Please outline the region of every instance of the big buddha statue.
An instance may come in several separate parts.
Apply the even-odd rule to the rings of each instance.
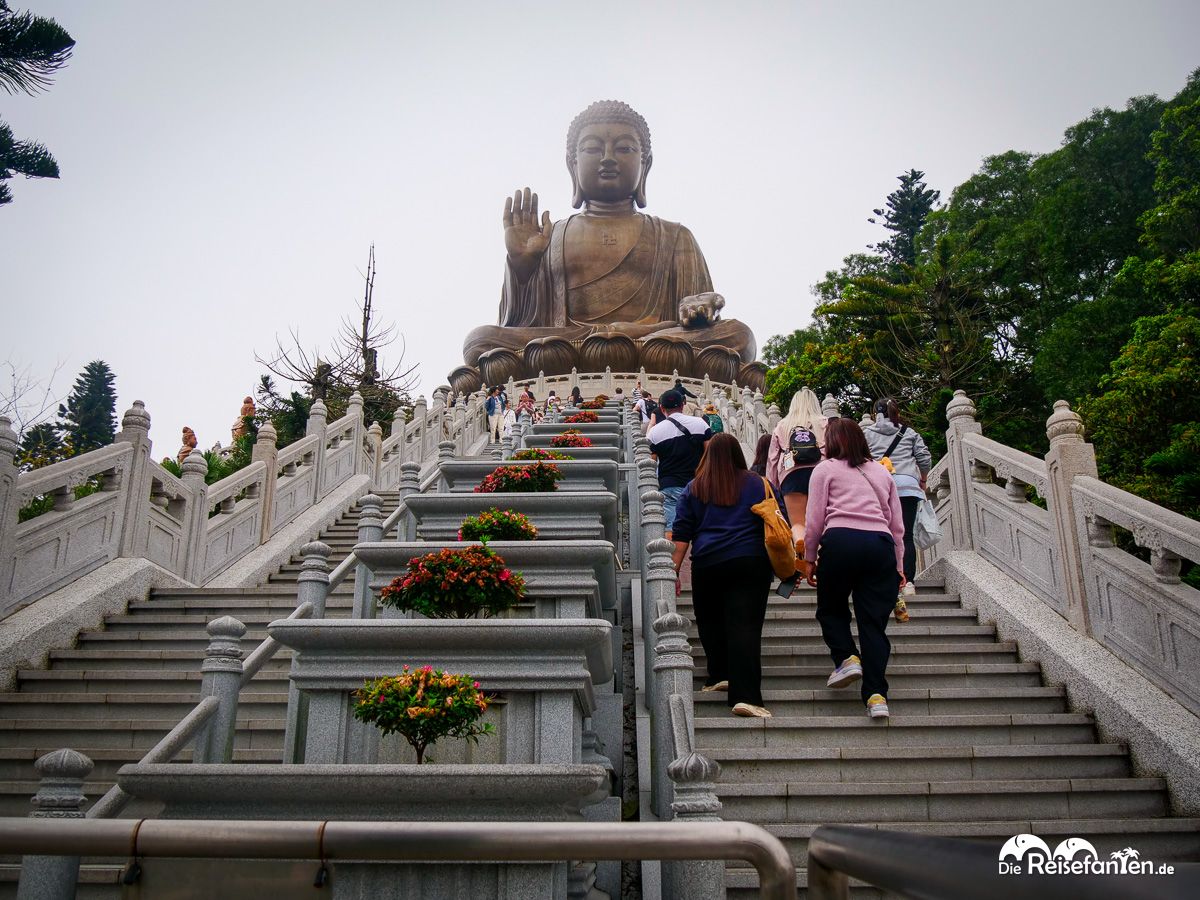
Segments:
[[[646,181],[653,161],[649,129],[643,117],[625,103],[599,100],[577,116],[568,129],[566,155],[576,213],[554,223],[527,187],[506,199],[502,218],[507,257],[498,324],[474,328],[464,343],[465,364],[450,375],[455,391],[469,391],[514,378],[566,374],[574,367],[582,371],[632,372],[643,366],[647,372],[691,376],[761,386],[764,367],[755,361],[756,341],[745,324],[721,317],[725,298],[714,292],[706,262],[691,232],[684,226],[638,211],[647,205]]]

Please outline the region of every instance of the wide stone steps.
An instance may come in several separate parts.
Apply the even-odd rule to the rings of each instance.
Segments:
[[[176,588],[154,593],[148,600],[131,603],[126,614],[107,617],[102,628],[81,633],[75,648],[50,652],[46,669],[19,671],[15,692],[0,694],[0,815],[26,815],[38,780],[32,763],[45,752],[69,746],[90,756],[97,765],[84,788],[90,802],[100,797],[113,782],[120,766],[137,762],[197,705],[201,683],[200,668],[209,639],[205,627],[213,619],[231,614],[249,626],[241,645],[247,655],[266,637],[266,624],[288,616],[296,607],[297,588],[294,574],[282,583],[250,588]],[[269,763],[281,761],[291,651],[279,650],[241,694],[235,743],[235,761]],[[331,566],[343,559],[356,541],[358,512],[343,516],[334,530]],[[325,612],[331,618],[351,614],[353,574],[330,595]],[[398,493],[385,496],[384,515],[397,507]],[[182,765],[191,760],[190,748],[177,755]],[[299,556],[289,564],[299,569]],[[139,812],[131,806],[125,815]]]
[[[888,623],[892,652],[888,668],[890,720],[867,719],[857,684],[835,691],[824,686],[833,665],[815,620],[815,591],[802,588],[787,600],[771,597],[763,630],[763,702],[775,715],[768,720],[730,717],[725,693],[700,691],[706,672],[703,652],[696,653],[695,731],[698,748],[723,766],[717,789],[723,818],[752,820],[783,839],[799,868],[797,885],[805,889],[807,841],[818,824],[843,823],[951,836],[968,836],[1000,843],[1019,833],[1106,840],[1106,851],[1134,845],[1145,858],[1194,861],[1200,854],[1199,819],[1172,819],[1164,780],[1135,776],[1126,746],[1098,741],[1094,722],[1088,714],[1071,711],[1065,690],[1044,683],[1039,665],[1019,662],[1019,647],[998,640],[993,626],[982,624],[940,585],[922,586],[909,602],[910,623]],[[729,898],[752,897],[758,876],[740,864],[727,867],[726,886]],[[882,897],[873,887],[852,884],[852,898]],[[678,608],[690,617],[690,596],[685,591]]]

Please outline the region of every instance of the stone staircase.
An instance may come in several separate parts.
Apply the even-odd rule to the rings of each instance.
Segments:
[[[723,766],[717,790],[724,819],[755,822],[782,839],[799,868],[798,887],[805,888],[807,840],[819,824],[855,824],[940,836],[976,838],[999,842],[1024,831],[1036,834],[1052,845],[1072,835],[1092,841],[1102,857],[1129,845],[1155,861],[1200,861],[1200,819],[1171,817],[1164,779],[1134,776],[1126,747],[1100,742],[1092,716],[1072,711],[1064,688],[1045,684],[1038,664],[1021,662],[1018,646],[998,640],[994,626],[982,624],[937,582],[920,582],[909,624],[888,626],[893,646],[888,673],[891,720],[871,720],[865,715],[857,684],[838,691],[824,687],[832,665],[815,620],[815,590],[797,590],[790,601],[771,596],[763,638],[763,701],[775,716],[766,720],[733,718],[722,694],[700,692],[706,664],[693,628],[696,657],[696,748]],[[730,865],[725,872],[729,898],[758,896],[755,870]],[[854,897],[879,897],[877,890],[858,884]],[[690,593],[679,600],[679,612],[692,618]]]
[[[20,670],[16,691],[0,694],[0,816],[26,816],[39,782],[32,763],[42,754],[65,746],[79,751],[94,760],[95,768],[84,789],[91,803],[115,784],[115,774],[122,765],[137,762],[198,703],[201,663],[208,638],[204,627],[213,619],[230,614],[248,626],[242,647],[248,655],[265,636],[267,623],[288,616],[295,607],[300,558],[296,556],[256,588],[198,588],[155,591],[148,600],[131,602],[126,613],[109,617],[101,629],[80,633],[76,648],[51,652],[47,668]],[[280,762],[287,702],[289,651],[280,651],[242,691],[233,761],[268,763]],[[346,557],[357,541],[358,508],[342,516],[320,536],[332,549],[331,568]],[[353,574],[328,595],[326,616],[347,617],[351,611]],[[380,492],[385,517],[398,506],[399,494]],[[155,811],[130,803],[123,816],[151,815]],[[176,757],[181,763],[191,760],[189,749]]]

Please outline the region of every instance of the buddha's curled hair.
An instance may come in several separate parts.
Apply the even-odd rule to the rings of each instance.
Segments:
[[[622,101],[608,100],[595,101],[573,119],[569,127],[566,147],[568,164],[573,167],[576,160],[576,147],[580,133],[585,126],[600,123],[614,123],[632,126],[636,130],[640,143],[643,163],[651,156],[651,144],[649,128],[644,118],[634,109]]]

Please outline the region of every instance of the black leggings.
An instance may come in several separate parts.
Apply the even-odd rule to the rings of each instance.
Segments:
[[[905,577],[909,583],[915,580],[916,553],[913,532],[916,514],[921,502],[921,498],[913,497],[900,497],[904,530],[904,553],[903,557]]]
[[[890,642],[886,635],[886,627],[896,603],[899,580],[896,564],[894,540],[888,533],[844,528],[829,528],[821,536],[817,565],[817,619],[836,667],[851,655],[860,656],[863,668],[861,690],[864,703],[873,694],[887,695],[888,685],[885,674],[890,652]],[[850,626],[851,618],[846,600],[853,595],[854,615],[862,648],[861,654],[855,643]]]
[[[768,558],[755,556],[738,558],[709,566],[692,562],[693,605],[699,637],[707,659],[708,685],[724,680],[729,682],[728,702],[730,706],[743,702],[758,706],[762,705],[761,682],[761,636],[773,573]]]

